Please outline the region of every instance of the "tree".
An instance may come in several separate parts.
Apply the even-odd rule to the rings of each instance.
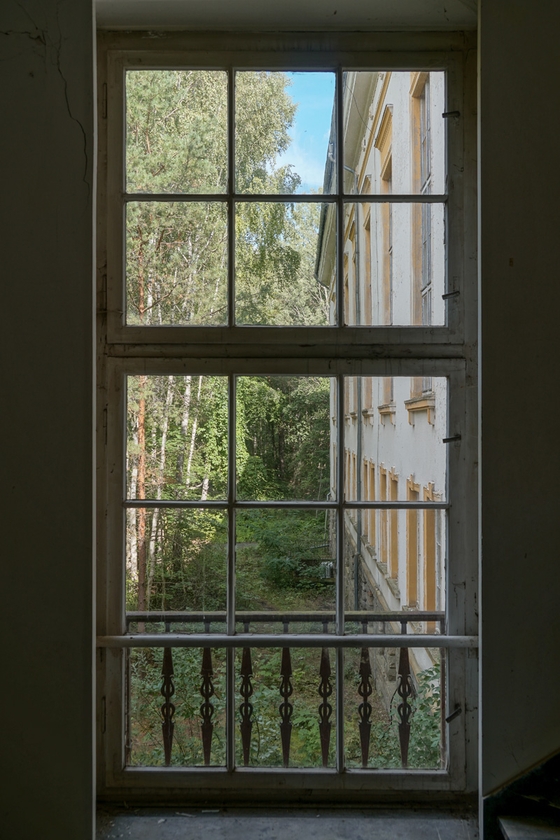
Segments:
[[[171,202],[129,202],[127,209],[127,322],[153,324],[222,324],[227,322],[227,214],[224,202],[201,201]],[[221,71],[129,71],[127,78],[127,192],[221,194],[226,190],[227,165],[227,76]],[[282,288],[302,292],[302,259],[308,281],[315,287],[309,253],[302,258],[301,225],[310,223],[312,210],[305,212],[285,204],[237,204],[236,284],[238,293],[238,320],[242,323],[294,323],[298,313],[282,307]],[[275,158],[290,144],[289,131],[296,109],[286,90],[288,79],[283,73],[245,72],[236,74],[236,187],[239,193],[293,193],[301,181],[290,166],[275,167]],[[317,228],[318,218],[311,223]]]
[[[223,201],[140,201],[127,204],[127,322],[153,324],[218,324],[227,322],[227,213]],[[221,71],[134,71],[127,74],[127,191],[139,193],[191,193],[224,194],[227,175],[227,76]],[[224,377],[129,377],[128,494],[140,498],[224,498],[227,485],[227,389]],[[327,323],[327,301],[313,274],[319,206],[239,203],[236,215],[236,266],[237,318],[242,323]],[[213,514],[177,515],[157,508],[130,511],[127,532],[129,603],[144,611],[156,600],[159,607],[192,608],[219,602],[222,596],[205,584],[200,590],[192,583],[203,566],[223,570],[224,521]],[[239,380],[237,465],[241,489],[258,498],[301,492],[305,498],[325,491],[315,477],[307,488],[299,445],[314,426],[302,398],[303,379],[289,385],[279,376],[274,382],[247,378]],[[238,192],[292,193],[300,180],[290,167],[275,167],[277,155],[287,148],[295,106],[287,92],[288,78],[282,73],[246,72],[237,74],[236,185]],[[256,408],[265,393],[266,414],[257,423]],[[328,454],[327,412],[321,427]],[[306,385],[309,397],[319,381]],[[290,487],[297,472],[299,485]],[[298,427],[297,411],[303,416]]]

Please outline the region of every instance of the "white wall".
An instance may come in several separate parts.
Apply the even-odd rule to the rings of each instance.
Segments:
[[[0,835],[11,840],[86,840],[92,832],[91,619],[92,590],[91,311],[93,124],[91,0],[23,0],[2,0],[0,7],[0,115],[2,325],[0,329],[1,469],[1,656],[0,727]]]
[[[559,610],[560,393],[558,372],[560,363],[560,303],[559,260],[560,115],[558,97],[558,34],[560,27],[560,4],[555,0],[481,0],[481,232],[482,298],[482,635],[482,788],[487,794],[560,748],[560,717],[558,707],[560,631]]]

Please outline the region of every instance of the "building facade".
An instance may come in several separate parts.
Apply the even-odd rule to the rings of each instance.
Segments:
[[[422,203],[422,196],[445,193],[445,78],[442,72],[347,72],[344,77],[344,191],[361,196],[357,203],[345,203],[343,273],[345,325],[429,326],[445,324],[445,212],[443,203]],[[447,380],[443,377],[363,377],[345,378],[344,409],[344,493],[346,502],[437,502],[446,501],[447,468]],[[437,611],[445,609],[446,511],[430,509],[348,509],[345,518],[344,550],[347,609],[375,611]],[[316,268],[318,280],[330,289],[331,323],[336,323],[336,266],[327,256],[334,251],[328,240],[335,235],[335,208],[331,205],[323,212]],[[376,654],[390,661],[376,669],[379,686],[389,701],[395,671],[394,652],[381,651]],[[331,494],[336,493],[336,392],[331,393]],[[418,649],[412,659],[415,672],[431,667],[437,654]],[[383,203],[383,196],[393,193],[411,197],[396,204]],[[324,192],[331,192],[334,167],[327,165]]]

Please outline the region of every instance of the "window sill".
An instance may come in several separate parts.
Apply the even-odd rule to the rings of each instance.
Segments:
[[[419,412],[426,412],[429,425],[434,425],[435,417],[435,396],[433,392],[417,396],[405,401],[405,406],[408,412],[409,425],[415,425],[415,415]]]
[[[383,423],[385,423],[387,417],[394,426],[395,422],[396,406],[393,402],[389,403],[378,405],[378,411],[381,417]]]

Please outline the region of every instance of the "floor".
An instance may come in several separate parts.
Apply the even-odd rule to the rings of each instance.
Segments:
[[[475,840],[479,837],[474,816],[415,810],[331,810],[309,809],[297,811],[291,810],[275,810],[200,809],[181,807],[172,809],[145,809],[115,810],[101,809],[98,814],[97,840],[115,840],[120,837],[129,840],[200,840],[207,837],[211,840],[314,840]]]
[[[517,817],[504,817],[499,820],[502,832],[508,840],[560,840],[560,826],[556,820]]]

